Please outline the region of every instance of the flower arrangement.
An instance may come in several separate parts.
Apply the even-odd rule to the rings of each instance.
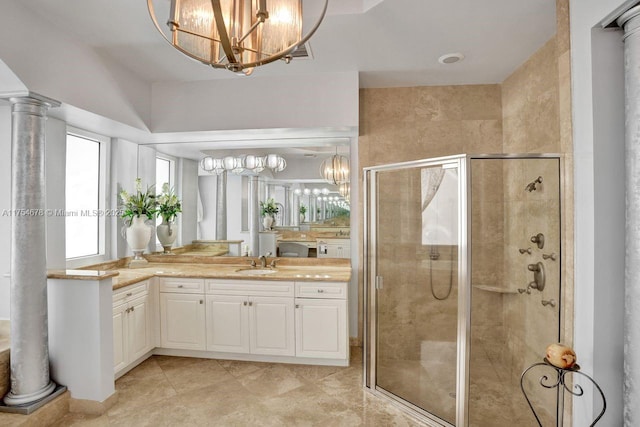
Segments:
[[[262,217],[267,216],[272,216],[276,215],[279,211],[278,207],[277,207],[274,199],[273,198],[269,198],[266,202],[260,202],[260,213]]]
[[[164,221],[168,222],[172,221],[176,217],[178,213],[182,212],[181,202],[170,187],[168,183],[164,183],[162,187],[162,193],[157,196],[157,200],[158,208],[157,212],[161,215]]]
[[[130,223],[133,218],[145,215],[149,220],[153,220],[157,211],[156,210],[156,196],[152,190],[153,186],[147,188],[146,192],[142,192],[142,182],[140,178],[136,178],[135,183],[135,194],[129,194],[126,190],[122,190],[119,195],[122,203],[121,210],[122,208],[122,218],[124,218],[126,223]]]

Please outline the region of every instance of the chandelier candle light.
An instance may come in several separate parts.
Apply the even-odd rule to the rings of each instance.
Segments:
[[[225,68],[233,72],[247,75],[251,74],[254,68],[281,59],[289,63],[295,50],[308,41],[318,28],[326,13],[328,0],[325,0],[317,21],[306,35],[302,36],[302,0],[170,0],[170,8],[166,8],[167,0],[147,0],[150,15],[157,29],[170,44],[185,55],[215,68]],[[167,23],[166,29],[158,24],[157,8],[160,20]]]

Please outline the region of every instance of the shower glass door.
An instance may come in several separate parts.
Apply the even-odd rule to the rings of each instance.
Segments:
[[[389,166],[370,175],[371,181],[369,222],[372,239],[372,269],[370,294],[374,301],[370,333],[375,342],[371,364],[375,366],[370,387],[402,403],[434,421],[435,425],[457,425],[457,382],[460,366],[458,360],[461,344],[458,338],[460,304],[466,303],[459,296],[460,272],[459,261],[465,230],[462,212],[466,205],[464,198],[464,156],[424,162],[418,162]]]

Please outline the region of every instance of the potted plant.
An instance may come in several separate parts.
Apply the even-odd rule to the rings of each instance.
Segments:
[[[142,182],[140,178],[136,178],[135,183],[135,194],[129,194],[124,188],[119,195],[122,203],[121,208],[122,212],[121,216],[124,221],[126,229],[124,234],[129,245],[134,255],[134,261],[142,263],[147,261],[141,256],[147,246],[151,236],[152,226],[145,221],[154,221],[156,210],[156,196],[152,190],[153,186],[147,188],[145,192],[142,191]]]
[[[269,198],[266,202],[260,202],[260,213],[263,218],[263,226],[265,230],[270,230],[272,226],[275,219],[275,215],[279,212],[279,210],[273,198]]]
[[[305,215],[307,211],[307,207],[304,205],[300,205],[299,211],[300,217],[300,223],[304,222],[305,218]]]
[[[157,201],[158,207],[157,212],[162,218],[162,223],[157,226],[157,233],[158,239],[163,246],[164,254],[171,254],[171,248],[177,237],[177,231],[175,228],[175,219],[178,213],[182,212],[181,202],[170,187],[168,183],[164,183],[162,187],[162,193],[157,196]]]

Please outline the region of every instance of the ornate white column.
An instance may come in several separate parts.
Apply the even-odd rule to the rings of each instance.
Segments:
[[[625,271],[625,294],[624,393],[624,426],[640,426],[640,5],[634,7],[622,15],[617,21],[618,25],[624,29],[625,57],[625,114],[626,134],[625,138],[626,176],[626,248]]]
[[[21,97],[11,97],[12,111],[12,212],[11,255],[11,389],[4,399],[6,406],[29,405],[50,395],[57,386],[50,380],[49,366],[48,333],[45,193],[45,125],[48,108],[59,106],[57,101],[35,95]]]
[[[259,185],[258,176],[249,176],[249,198],[248,202],[249,228],[249,249],[251,252],[252,256],[256,257],[260,255],[259,230],[260,215],[259,198]]]
[[[226,170],[217,176],[216,206],[216,229],[215,240],[227,240],[227,172]]]

